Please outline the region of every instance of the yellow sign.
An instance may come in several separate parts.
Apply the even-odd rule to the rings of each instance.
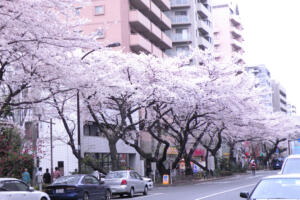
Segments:
[[[178,153],[177,149],[175,148],[177,147],[169,147],[167,151],[167,154],[172,155],[177,155]]]
[[[169,175],[165,174],[164,176],[163,174],[163,184],[165,185],[169,184]]]

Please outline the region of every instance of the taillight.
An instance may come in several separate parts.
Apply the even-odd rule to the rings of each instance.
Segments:
[[[122,180],[121,183],[121,185],[127,185],[127,181],[126,180]]]

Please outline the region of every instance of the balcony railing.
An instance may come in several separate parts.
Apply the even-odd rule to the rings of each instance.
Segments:
[[[178,34],[174,34],[172,37],[173,42],[187,42],[191,41],[191,37],[188,35]]]
[[[171,7],[183,7],[190,6],[190,0],[171,0]]]
[[[175,16],[170,20],[172,20],[172,24],[185,24],[190,23],[189,17],[187,16]]]

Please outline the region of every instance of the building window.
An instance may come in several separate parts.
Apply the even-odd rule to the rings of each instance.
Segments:
[[[102,136],[103,138],[103,133],[101,133],[99,128],[98,127],[95,122],[87,122],[84,126],[83,131],[85,136]]]
[[[180,46],[176,47],[177,56],[178,55],[188,55],[189,53],[189,47],[187,46]]]
[[[95,6],[95,15],[103,15],[104,13],[104,6],[100,5],[101,6]]]
[[[183,28],[177,28],[179,29],[175,29],[175,34],[176,32],[175,37],[175,39],[178,40],[185,40],[189,39],[188,30],[189,29]]]
[[[76,16],[80,16],[80,14],[81,8],[79,7],[77,8],[75,8],[75,14]]]
[[[96,33],[99,39],[100,38],[104,38],[104,30],[101,28],[99,28]]]

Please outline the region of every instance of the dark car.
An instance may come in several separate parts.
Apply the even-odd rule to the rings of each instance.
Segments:
[[[274,158],[272,161],[272,168],[275,170],[281,169],[284,159],[282,158]]]
[[[245,192],[240,193],[240,197],[245,198],[248,200],[257,200],[278,199],[285,199],[294,200],[299,199],[300,195],[300,174],[286,174],[284,175],[277,175],[266,177],[259,181],[259,182],[255,187],[251,193]]]
[[[46,193],[50,196],[51,200],[111,200],[111,192],[108,186],[104,184],[105,183],[100,181],[95,177],[91,175],[76,174],[78,175],[63,176],[54,181],[51,185],[46,188]]]

